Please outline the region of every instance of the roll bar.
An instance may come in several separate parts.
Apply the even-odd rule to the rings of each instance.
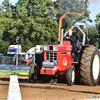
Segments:
[[[62,41],[61,40],[61,31],[62,25],[62,21],[65,17],[65,16],[69,14],[70,15],[85,15],[85,13],[65,13],[59,20],[59,29],[58,38],[58,42]]]
[[[83,40],[82,45],[85,45],[85,34],[79,26],[72,26],[71,29],[77,28],[83,35]],[[68,31],[66,31],[65,33],[65,37],[67,35]]]

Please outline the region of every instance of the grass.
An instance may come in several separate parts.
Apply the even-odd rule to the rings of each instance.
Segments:
[[[12,75],[10,74],[17,75],[28,75],[29,73],[29,71],[12,71],[4,70],[0,70],[0,74],[3,74],[8,75],[6,74]]]

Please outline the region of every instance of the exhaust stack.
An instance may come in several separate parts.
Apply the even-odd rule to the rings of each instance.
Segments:
[[[63,33],[64,29],[62,27],[61,30],[61,35],[60,44],[63,45]]]

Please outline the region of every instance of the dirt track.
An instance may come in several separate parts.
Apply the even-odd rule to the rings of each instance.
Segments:
[[[41,82],[38,82],[34,84],[29,83],[28,78],[28,76],[18,76],[19,81],[20,89],[22,100],[78,100],[91,99],[100,98],[100,88],[99,84],[98,86],[85,86],[79,85],[69,86],[68,87],[66,83],[56,83],[58,84],[52,83],[45,83],[45,84]],[[0,95],[3,94],[7,95],[8,94],[9,82],[10,76],[6,76],[2,75],[4,76],[0,76]],[[0,98],[0,100],[7,100],[7,98]]]

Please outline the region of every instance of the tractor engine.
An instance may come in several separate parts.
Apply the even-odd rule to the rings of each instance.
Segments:
[[[41,67],[40,74],[44,75],[42,74],[47,75],[55,75],[56,72],[66,72],[66,70],[70,65],[71,67],[72,61],[71,56],[72,46],[70,42],[71,41],[63,41],[63,45],[58,44],[60,45],[52,45],[54,44],[46,45],[44,47],[44,60],[42,64],[42,69]]]

